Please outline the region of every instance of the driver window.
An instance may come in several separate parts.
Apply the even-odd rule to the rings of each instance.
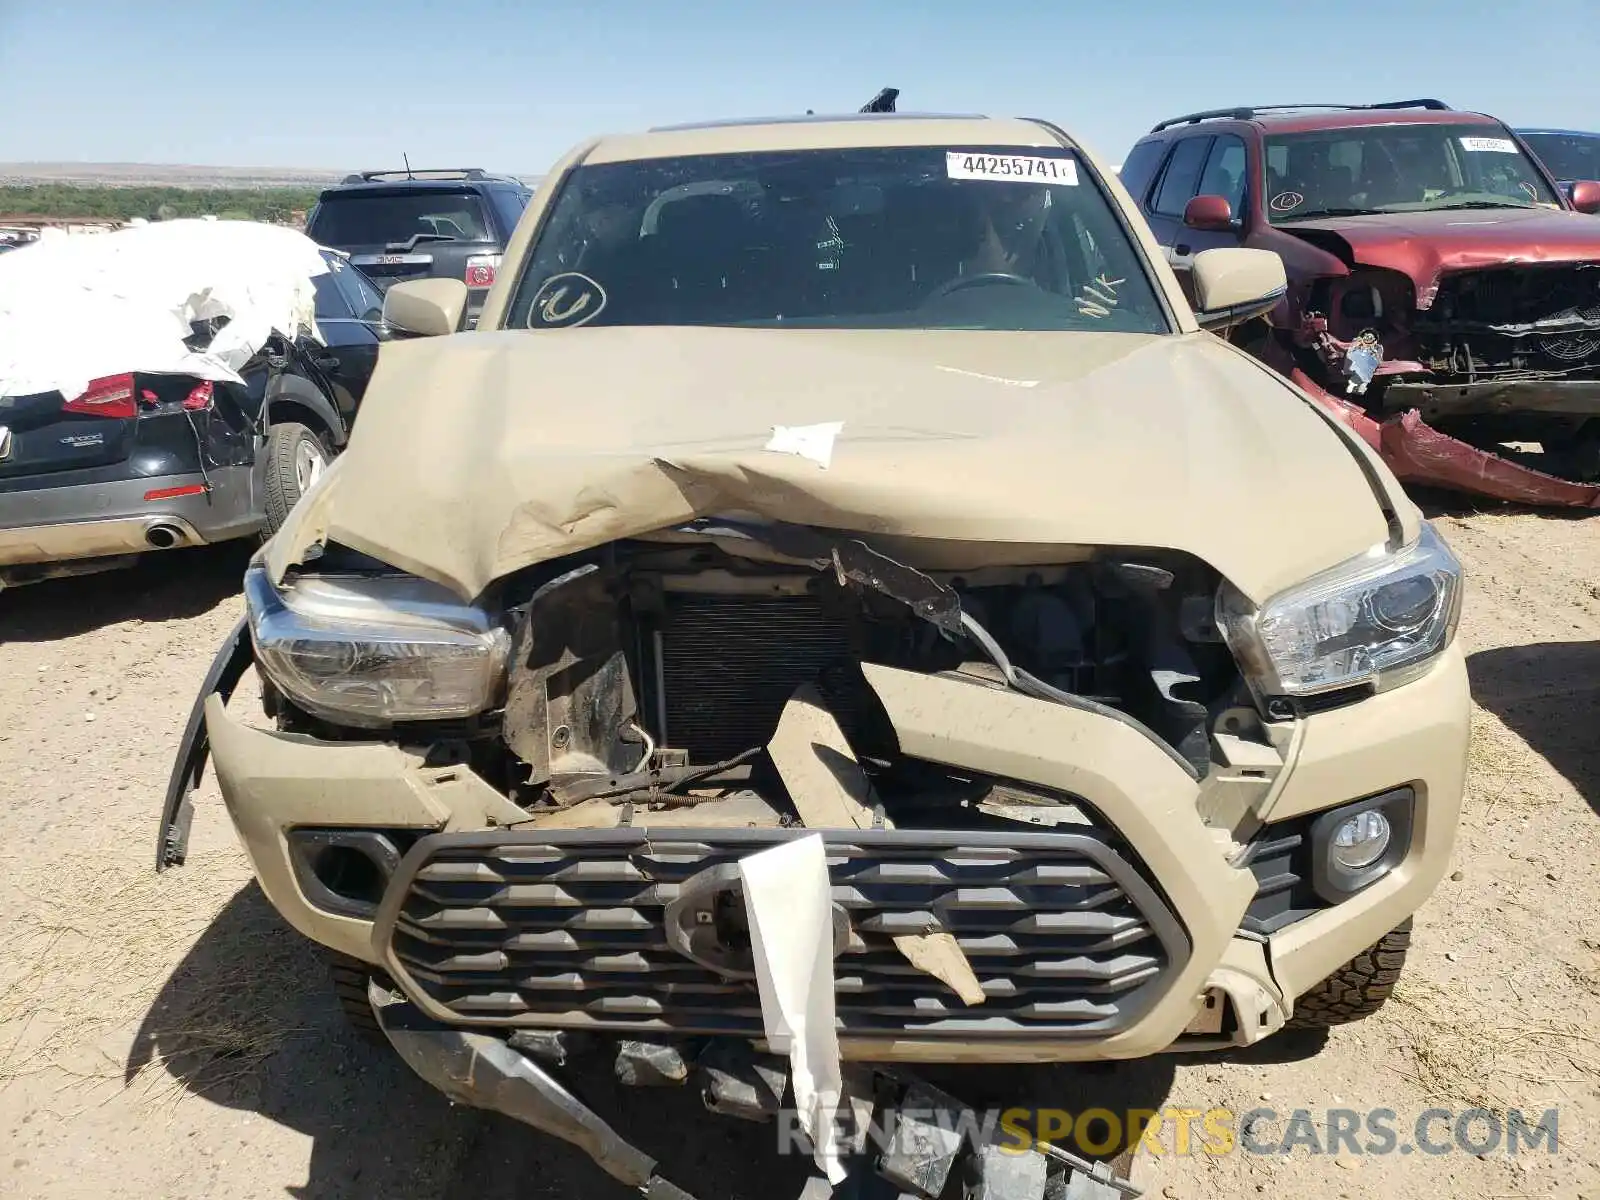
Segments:
[[[1181,217],[1189,200],[1195,196],[1201,170],[1212,138],[1208,135],[1189,138],[1179,142],[1172,154],[1158,188],[1153,210],[1162,216]]]
[[[1237,220],[1243,217],[1246,186],[1246,147],[1241,138],[1223,133],[1215,138],[1202,173],[1197,195],[1219,195],[1228,200],[1233,215]]]

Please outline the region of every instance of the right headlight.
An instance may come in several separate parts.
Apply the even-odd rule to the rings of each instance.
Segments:
[[[245,599],[258,666],[297,706],[333,722],[378,729],[396,722],[470,717],[490,707],[496,699],[504,677],[510,637],[485,610],[464,603],[439,585],[408,575],[303,575],[281,590],[272,583],[264,566],[257,562],[246,571]]]
[[[1257,608],[1226,583],[1218,596],[1218,623],[1249,682],[1259,697],[1305,697],[1368,683],[1380,688],[1402,684],[1450,644],[1460,615],[1461,566],[1430,523],[1424,522],[1418,540],[1396,553],[1380,548],[1310,579]]]

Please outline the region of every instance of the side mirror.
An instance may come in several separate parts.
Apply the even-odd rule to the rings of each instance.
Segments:
[[[1286,294],[1288,282],[1281,257],[1272,251],[1229,247],[1202,251],[1193,257],[1191,276],[1197,321],[1204,328],[1219,332],[1271,310]]]
[[[429,278],[393,284],[384,295],[383,321],[395,331],[416,336],[440,336],[454,333],[459,329],[468,298],[467,285],[461,280]]]
[[[1184,210],[1183,221],[1187,228],[1204,231],[1226,231],[1233,228],[1234,221],[1230,203],[1226,198],[1218,195],[1198,195],[1189,200]]]
[[[1569,200],[1575,210],[1588,214],[1600,213],[1600,182],[1589,180],[1572,182],[1569,186]]]

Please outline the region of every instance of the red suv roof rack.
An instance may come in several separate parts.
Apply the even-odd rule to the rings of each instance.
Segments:
[[[1173,126],[1217,119],[1252,120],[1256,115],[1278,112],[1321,109],[1339,111],[1395,110],[1416,108],[1437,111],[1450,111],[1450,106],[1439,100],[1430,97],[1410,100],[1385,102],[1369,104],[1280,104],[1208,110],[1188,114],[1159,122],[1149,132],[1156,133]]]

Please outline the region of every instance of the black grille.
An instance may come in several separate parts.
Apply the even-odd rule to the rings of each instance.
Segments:
[[[799,685],[815,681],[829,664],[850,659],[848,631],[842,620],[830,619],[815,597],[671,597],[662,633],[661,681],[666,703],[665,744],[688,751],[692,763],[721,762],[751,748],[767,744],[787,702]],[[840,712],[841,722],[849,727],[848,713]]]
[[[1310,818],[1301,818],[1262,827],[1240,862],[1252,870],[1257,882],[1257,893],[1240,925],[1244,930],[1261,935],[1271,934],[1325,907],[1325,903],[1317,897],[1311,885],[1309,830]]]
[[[1188,958],[1188,942],[1175,918],[1126,860],[1093,833],[1003,833],[824,830],[834,904],[849,915],[849,939],[836,960],[836,1007],[840,1034],[988,1038],[1104,1036],[1137,1020]],[[454,1022],[579,1027],[663,1033],[761,1035],[762,1020],[755,982],[725,976],[678,953],[667,942],[664,910],[687,880],[807,830],[673,830],[669,836],[624,830],[435,835],[420,842],[403,863],[380,914],[378,935],[398,983],[437,1018]],[[984,988],[987,1002],[970,1008],[940,982],[912,968],[891,944],[894,934],[923,931],[931,915],[956,936]]]

